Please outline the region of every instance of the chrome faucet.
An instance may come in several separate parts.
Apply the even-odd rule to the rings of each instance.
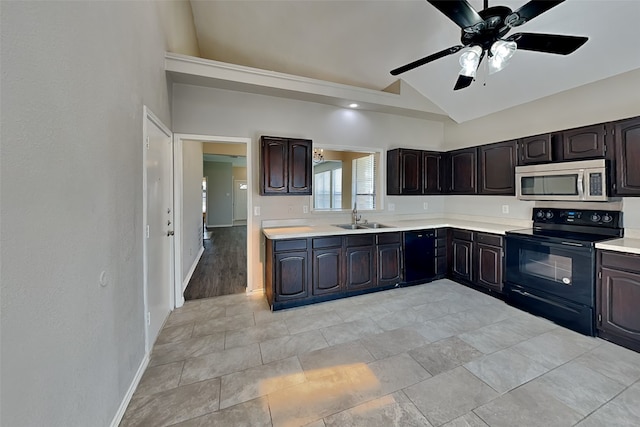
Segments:
[[[352,213],[352,225],[357,225],[360,220],[361,220],[361,215],[358,215],[357,207],[357,203],[354,203],[354,207]]]

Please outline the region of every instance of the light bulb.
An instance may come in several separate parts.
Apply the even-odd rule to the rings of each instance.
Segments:
[[[508,60],[513,56],[517,48],[516,42],[510,41],[497,40],[491,47],[491,55],[488,62],[489,70],[489,74],[492,74],[501,70],[508,64]]]
[[[482,52],[482,48],[479,46],[472,46],[469,50],[465,51],[460,57],[459,61],[462,68],[460,74],[469,77],[475,77],[477,68],[479,64]]]

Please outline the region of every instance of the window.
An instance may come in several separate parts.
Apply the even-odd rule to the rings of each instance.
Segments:
[[[319,171],[314,173],[314,188],[313,192],[314,196],[314,205],[316,209],[341,209],[342,205],[342,167],[337,167],[329,170]],[[332,162],[336,163],[340,166],[340,162]]]
[[[353,160],[353,192],[358,209],[367,210],[374,210],[376,207],[376,171],[377,167],[374,153]]]
[[[203,177],[202,182],[202,212],[206,214],[207,196],[207,177]]]

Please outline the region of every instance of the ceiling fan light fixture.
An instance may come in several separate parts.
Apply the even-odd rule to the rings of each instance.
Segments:
[[[497,41],[493,43],[490,49],[491,54],[489,60],[488,59],[489,74],[492,74],[501,70],[508,64],[508,60],[513,56],[517,48],[516,42],[512,41],[497,40]]]
[[[465,51],[460,57],[459,62],[462,68],[460,74],[469,77],[475,77],[477,68],[479,64],[481,58],[482,52],[482,48],[476,45]]]

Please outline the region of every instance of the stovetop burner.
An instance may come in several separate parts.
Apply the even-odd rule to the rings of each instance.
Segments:
[[[597,242],[622,237],[623,233],[622,222],[622,211],[604,211],[569,209],[543,208],[534,208],[532,214],[534,223],[533,228],[509,231],[507,234],[523,235],[551,241],[564,241],[578,243],[584,246],[593,246]]]

